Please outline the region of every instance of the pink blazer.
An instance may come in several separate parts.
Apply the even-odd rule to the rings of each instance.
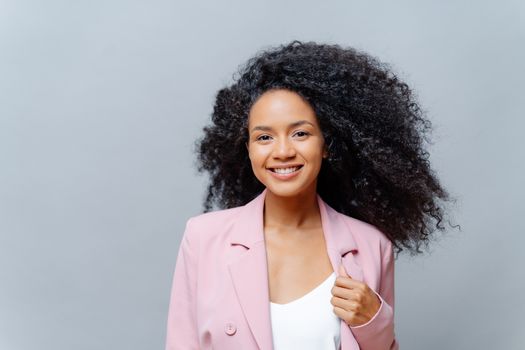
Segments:
[[[266,190],[244,206],[202,214],[189,219],[180,245],[174,273],[167,323],[166,350],[188,350],[193,349],[214,350],[273,350],[270,313],[267,265],[263,226],[263,213]],[[335,272],[342,262],[347,273],[353,278],[365,282],[380,298],[381,306],[372,319],[362,325],[350,327],[341,319],[341,350],[394,350],[399,348],[394,333],[394,263],[392,245],[383,233],[371,225],[340,213],[329,206],[317,195],[328,254]]]

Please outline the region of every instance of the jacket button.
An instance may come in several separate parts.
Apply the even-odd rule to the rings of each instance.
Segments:
[[[236,328],[235,324],[231,323],[227,323],[225,327],[225,330],[226,334],[231,335],[235,334],[236,332]]]

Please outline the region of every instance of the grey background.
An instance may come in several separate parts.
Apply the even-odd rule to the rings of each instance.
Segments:
[[[524,345],[524,260],[523,149],[524,72],[525,52],[524,1],[475,2],[439,1],[392,1],[374,2],[348,1],[222,1],[218,2],[138,1],[47,1],[1,0],[0,5],[0,349],[163,349],[171,279],[178,246],[187,217],[200,213],[206,179],[195,175],[191,145],[209,118],[215,92],[230,81],[236,67],[260,49],[294,39],[312,40],[356,46],[388,62],[417,92],[435,127],[430,157],[444,185],[459,199],[453,214],[463,231],[451,231],[432,246],[431,254],[415,258],[401,257],[396,263],[396,333],[402,349],[522,349]]]

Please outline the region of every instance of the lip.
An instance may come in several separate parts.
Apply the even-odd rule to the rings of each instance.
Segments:
[[[270,167],[266,169],[272,176],[278,179],[283,180],[287,180],[293,178],[299,174],[303,168],[304,167],[301,163],[296,165],[290,165],[284,166]],[[287,174],[280,174],[272,171],[271,169],[278,168],[289,168],[291,167],[299,167],[299,169],[291,173]]]
[[[301,164],[297,163],[298,164],[289,164],[281,165],[271,166],[267,167],[267,169],[284,168],[297,167],[301,167],[305,164]]]

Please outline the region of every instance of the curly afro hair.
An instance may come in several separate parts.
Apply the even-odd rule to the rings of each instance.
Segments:
[[[430,167],[429,154],[425,151],[423,141],[429,141],[426,135],[431,129],[431,122],[426,119],[410,88],[395,75],[387,66],[368,54],[349,47],[294,40],[290,43],[259,52],[241,67],[231,86],[220,89],[217,94],[210,125],[203,127],[204,135],[196,144],[198,172],[209,172],[210,181],[204,201],[204,212],[211,211],[214,206],[223,209],[244,205],[258,195],[264,188],[253,173],[245,144],[248,139],[248,116],[251,107],[261,94],[271,89],[287,89],[300,95],[311,105],[317,116],[330,156],[323,162],[318,178],[317,192],[329,205],[338,211],[376,226],[391,240],[398,253],[407,248],[412,254],[420,253],[421,242],[427,246],[432,233],[437,229],[443,231],[444,202],[450,200],[449,194],[444,190]]]

